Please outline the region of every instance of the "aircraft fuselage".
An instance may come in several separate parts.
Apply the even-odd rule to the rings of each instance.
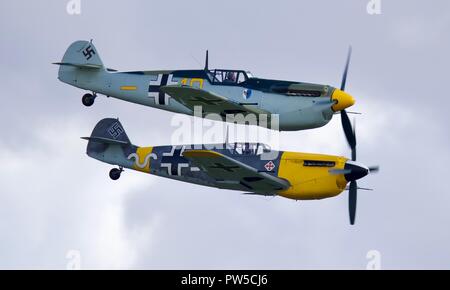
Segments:
[[[193,115],[194,111],[183,105],[169,95],[159,90],[161,86],[175,84],[199,88],[216,94],[225,96],[236,103],[249,104],[272,114],[277,114],[279,118],[279,131],[287,131],[309,129],[323,126],[331,120],[334,112],[330,103],[334,88],[329,86],[252,78],[240,84],[226,85],[216,85],[211,83],[203,70],[181,71],[124,72],[110,72],[86,69],[73,69],[72,78],[67,72],[59,79],[76,87],[134,103],[182,114]],[[281,91],[293,84],[304,87],[305,94],[316,91],[322,93],[308,96],[288,95],[277,93],[277,89]],[[277,129],[269,123],[267,127]]]

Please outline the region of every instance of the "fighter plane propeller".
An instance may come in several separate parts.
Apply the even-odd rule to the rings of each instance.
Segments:
[[[352,226],[355,222],[356,213],[357,197],[357,190],[363,188],[358,188],[356,179],[357,180],[365,176],[370,173],[378,172],[379,168],[378,166],[366,167],[363,165],[355,163],[357,158],[356,143],[355,124],[352,126],[347,113],[345,109],[341,111],[341,121],[344,133],[349,146],[351,150],[351,159],[354,163],[347,163],[345,170],[347,170],[346,176],[346,180],[350,181],[349,192],[349,211],[350,223]],[[346,83],[350,60],[351,58],[352,48],[350,45],[348,52],[346,63],[340,87],[341,91],[345,91]]]

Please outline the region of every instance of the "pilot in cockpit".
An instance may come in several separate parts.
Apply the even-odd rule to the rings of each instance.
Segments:
[[[225,79],[227,82],[234,83],[236,82],[236,72],[227,72],[226,75]]]
[[[253,151],[251,147],[250,149],[250,144],[248,143],[244,143],[243,146],[242,151],[244,155],[249,155],[253,153]]]

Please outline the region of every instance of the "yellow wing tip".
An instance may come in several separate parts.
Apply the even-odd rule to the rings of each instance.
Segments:
[[[190,151],[186,151],[182,154],[186,157],[190,157],[211,158],[217,158],[223,156],[219,153],[214,151],[208,150],[188,150]]]

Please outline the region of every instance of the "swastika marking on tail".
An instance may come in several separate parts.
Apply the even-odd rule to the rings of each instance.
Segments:
[[[89,60],[92,56],[96,54],[95,50],[93,49],[91,45],[90,45],[83,50],[83,54],[86,58],[86,60]]]

